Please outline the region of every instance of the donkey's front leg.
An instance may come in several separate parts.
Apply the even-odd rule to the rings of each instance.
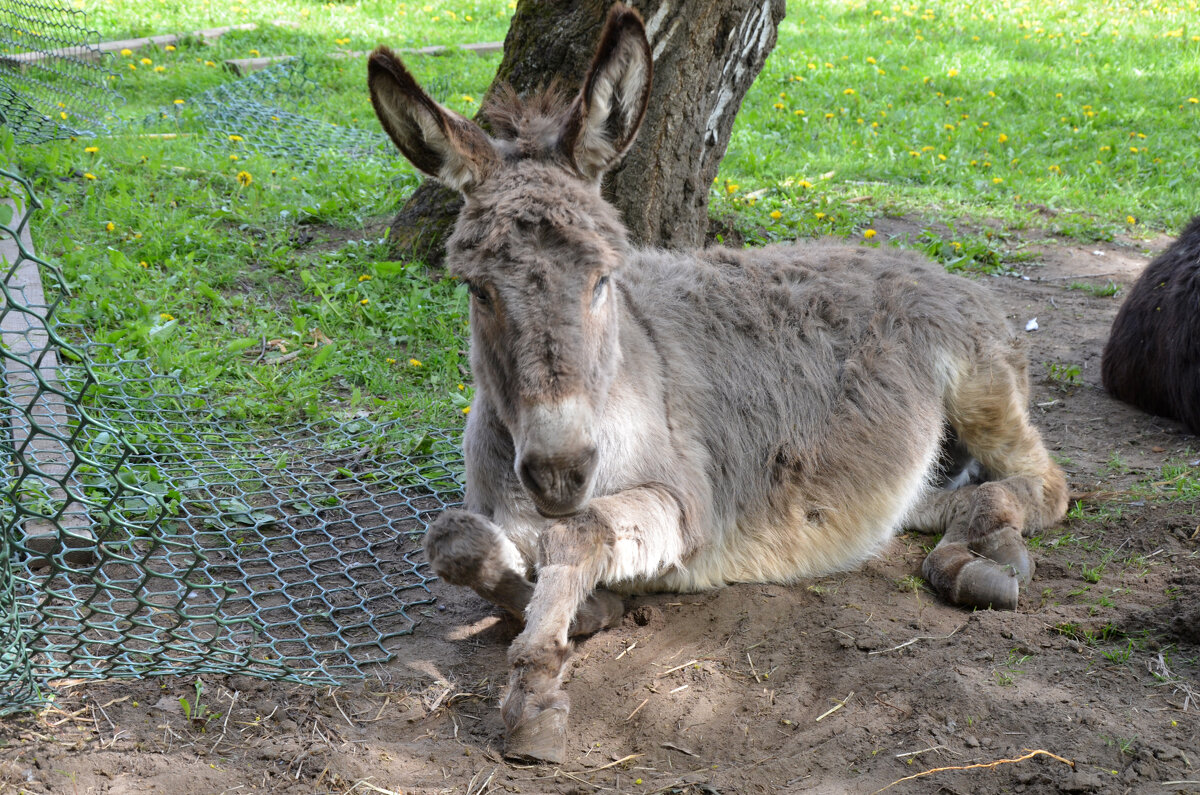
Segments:
[[[569,652],[568,629],[577,611],[599,583],[612,583],[656,575],[668,567],[679,564],[685,553],[679,502],[659,486],[646,486],[593,500],[586,509],[555,524],[543,534],[538,578],[526,612],[526,627],[510,647],[509,658],[512,670],[502,712],[508,732],[504,752],[511,758],[562,763],[566,753],[566,729],[569,701],[560,681]]]
[[[494,523],[481,515],[468,511],[451,509],[444,512],[429,528],[424,543],[426,555],[435,574],[448,583],[470,587],[483,597],[518,618],[523,618],[535,587],[524,574],[525,563],[516,547]],[[590,594],[575,615],[569,633],[572,637],[590,634],[612,625],[619,620],[623,612],[623,601],[613,593],[597,590]]]

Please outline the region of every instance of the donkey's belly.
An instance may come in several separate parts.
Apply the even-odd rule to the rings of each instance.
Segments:
[[[733,525],[713,532],[712,540],[685,562],[686,567],[668,572],[636,589],[647,591],[696,591],[738,582],[792,583],[799,580],[851,569],[877,553],[901,526],[928,487],[940,446],[939,432],[930,432],[905,460],[897,461],[891,477],[872,484],[861,484],[857,492],[835,504],[821,488],[805,483],[783,485],[772,507],[739,516]]]

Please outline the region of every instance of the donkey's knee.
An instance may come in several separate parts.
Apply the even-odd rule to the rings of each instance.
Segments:
[[[446,510],[428,529],[424,542],[426,555],[435,574],[447,583],[470,587],[485,598],[520,617],[532,594],[533,586],[518,568],[519,555],[493,524],[483,517],[467,511]]]

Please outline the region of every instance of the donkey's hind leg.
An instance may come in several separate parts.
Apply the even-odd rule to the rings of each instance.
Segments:
[[[946,399],[947,420],[968,452],[978,461],[990,482],[931,493],[907,520],[914,529],[945,530],[943,538],[924,563],[923,574],[942,596],[953,603],[980,607],[1015,609],[1020,586],[1028,584],[1035,568],[1022,538],[1058,521],[1065,513],[1068,493],[1062,472],[1050,457],[1028,415],[1028,379],[1023,357],[1010,349],[971,366],[951,389]]]
[[[481,596],[522,620],[535,588],[524,574],[520,553],[497,526],[481,515],[459,510],[447,510],[431,525],[425,537],[424,547],[434,573],[448,583],[470,587]],[[588,635],[615,624],[623,615],[623,601],[609,591],[595,589],[581,605],[571,624],[569,633],[572,637]]]

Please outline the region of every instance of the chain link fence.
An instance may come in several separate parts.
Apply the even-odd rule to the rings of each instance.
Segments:
[[[419,540],[430,517],[457,501],[462,485],[456,433],[377,423],[368,416],[341,416],[266,430],[218,416],[203,393],[55,320],[65,292],[59,271],[34,255],[28,232],[39,205],[29,183],[0,164],[0,328],[0,706],[0,715],[36,706],[57,679],[136,677],[165,674],[244,674],[325,685],[359,677],[390,657],[431,601]],[[79,12],[55,2],[0,2],[0,121],[20,145],[86,133],[111,125],[109,109],[117,100]],[[394,157],[383,136],[322,122],[297,112],[300,98],[314,86],[304,59],[293,59],[188,99],[186,115],[176,107],[126,124],[131,130],[190,130],[199,146],[225,146],[230,135],[241,136],[247,149],[308,163],[333,151],[356,157]]]

